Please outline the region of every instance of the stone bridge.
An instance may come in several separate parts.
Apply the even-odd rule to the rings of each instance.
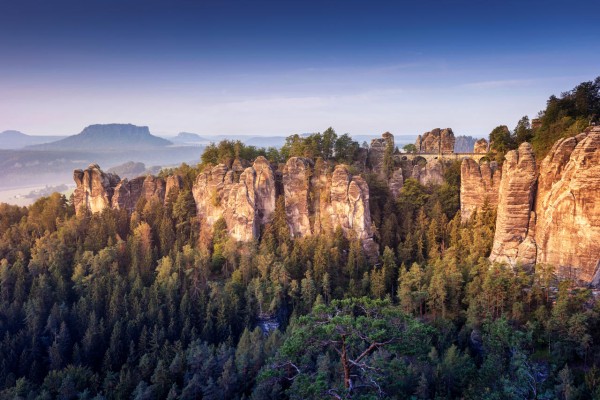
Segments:
[[[466,158],[470,158],[475,160],[478,164],[484,158],[488,159],[489,157],[484,153],[401,153],[394,155],[394,158],[401,160],[418,161],[416,160],[423,159],[427,162],[431,161],[435,159],[446,160],[462,160]]]

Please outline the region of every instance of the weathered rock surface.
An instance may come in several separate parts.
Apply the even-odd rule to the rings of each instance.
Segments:
[[[288,160],[284,169],[283,179],[287,221],[292,237],[303,237],[315,234],[330,234],[340,226],[346,238],[356,238],[361,240],[366,253],[369,257],[377,257],[377,245],[373,240],[373,235],[369,204],[369,189],[365,180],[359,176],[353,176],[346,165],[336,165],[332,173],[329,164],[318,161],[314,166],[308,159],[293,157]]]
[[[179,191],[183,188],[183,178],[179,175],[172,175],[167,177],[166,183],[165,194],[165,203],[169,201],[172,196],[176,196]]]
[[[354,237],[360,239],[367,254],[372,256],[377,254],[377,246],[373,240],[372,226],[369,207],[369,189],[365,180],[359,176],[352,176],[345,165],[337,165],[331,178],[331,185],[329,215],[331,219],[331,224],[334,228],[340,225],[346,237],[350,238]]]
[[[558,268],[573,268],[580,280],[591,282],[600,261],[600,127],[595,127],[577,136],[559,140],[541,163],[536,203],[537,219],[535,238],[538,247],[537,262],[550,264]]]
[[[250,241],[259,236],[259,220],[257,216],[256,203],[256,199],[254,187],[254,183],[256,175],[253,168],[249,167],[242,172],[239,182],[232,184],[225,202],[225,206],[223,211],[223,215],[230,235],[238,241]]]
[[[276,205],[276,195],[275,174],[270,164],[266,158],[260,155],[254,162],[252,167],[255,174],[255,178],[253,183],[255,192],[257,217],[258,217],[259,221],[263,225],[270,221]]]
[[[229,170],[225,164],[220,164],[206,171],[200,173],[197,177],[192,190],[193,195],[196,205],[197,215],[201,223],[205,224],[211,228],[224,213],[224,208],[227,203],[229,192],[234,183],[233,180],[233,171]]]
[[[491,208],[495,209],[498,204],[498,192],[501,180],[502,171],[498,166],[496,162],[484,162],[480,165],[472,159],[466,157],[461,164],[461,182],[460,191],[461,219],[463,223],[469,219],[475,210],[481,210],[486,201]]]
[[[536,185],[536,164],[531,145],[527,143],[522,143],[517,150],[509,151],[506,155],[502,171],[502,177],[499,189],[496,229],[490,258],[491,262],[505,262],[512,266],[519,264],[528,266],[535,263],[535,256],[532,260],[531,248],[535,246],[533,237],[534,233],[530,226],[530,221],[535,221],[535,215],[532,211]]]
[[[380,139],[372,139],[368,154],[368,160],[371,167],[371,171],[381,176],[384,172],[384,162],[386,150],[390,149],[390,156],[393,152],[395,147],[394,137],[390,132],[385,132]]]
[[[489,144],[487,140],[483,138],[481,138],[475,142],[473,151],[474,153],[483,154],[487,153],[489,150]]]
[[[454,152],[455,138],[451,128],[442,129],[437,128],[418,136],[415,144],[418,152],[427,153],[450,153]]]
[[[311,161],[307,159],[299,157],[291,157],[286,163],[283,173],[284,196],[287,222],[290,228],[291,236],[294,238],[307,236],[312,234],[309,216],[309,194],[311,171]]]
[[[416,179],[423,185],[438,185],[444,183],[444,166],[441,160],[435,159],[428,162],[424,165],[414,165],[412,173],[412,178]]]
[[[232,168],[238,168],[245,163],[234,163],[231,170],[224,164],[220,164],[198,175],[192,191],[196,204],[197,214],[201,222],[211,229],[218,219],[222,217],[225,221],[229,234],[238,241],[249,241],[259,237],[260,227],[269,221],[275,208],[275,178],[273,170],[267,160],[263,157],[258,157],[252,166],[245,168],[236,182],[235,176],[238,172]]]
[[[140,198],[145,198],[148,202],[155,201],[163,203],[165,199],[166,185],[163,179],[149,175],[145,177],[138,177],[130,180],[125,179],[120,182],[115,189],[111,204],[112,208],[117,209],[124,209],[130,212],[134,210]]]
[[[109,173],[103,172],[97,164],[90,164],[86,170],[74,170],[74,180],[77,186],[73,194],[73,202],[78,216],[84,207],[94,213],[100,212],[106,208],[111,207],[111,201],[115,188],[120,180],[119,176]]]
[[[142,194],[145,177],[138,177],[130,180],[125,179],[120,182],[115,189],[111,204],[112,208],[117,209],[124,209],[130,212],[134,210],[139,199]]]
[[[388,186],[391,193],[395,199],[398,195],[403,186],[404,180],[402,168],[399,168],[395,170],[394,171],[388,182]]]

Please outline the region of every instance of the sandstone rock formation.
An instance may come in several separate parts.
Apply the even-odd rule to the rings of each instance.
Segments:
[[[534,237],[535,214],[533,208],[537,175],[535,158],[530,143],[522,143],[517,150],[509,151],[506,155],[502,171],[502,178],[500,182],[497,213],[496,228],[490,260],[498,262],[505,262],[512,266],[519,264],[529,267],[535,263],[535,253],[531,250],[535,248]]]
[[[83,170],[78,169],[74,171],[74,180],[77,186],[73,194],[73,201],[77,215],[80,215],[83,206],[93,213],[99,212],[111,206],[111,201],[115,188],[120,180],[118,176],[110,173],[104,173],[97,164],[90,164],[87,169]]]
[[[341,226],[345,236],[350,238],[354,237],[360,239],[367,254],[372,256],[377,253],[377,246],[373,240],[373,236],[369,205],[369,189],[365,180],[359,176],[352,176],[345,165],[337,165],[331,178],[330,207],[329,216],[333,227]]]
[[[252,167],[255,173],[254,188],[256,195],[256,206],[257,216],[261,224],[265,224],[270,221],[272,215],[275,210],[276,202],[275,174],[270,164],[266,158],[262,156],[258,156],[254,162]]]
[[[309,190],[311,170],[311,161],[307,159],[298,157],[291,157],[286,163],[283,172],[284,197],[285,201],[286,216],[292,238],[296,238],[311,235],[312,232],[309,217]]]
[[[368,154],[368,161],[372,171],[373,172],[381,176],[384,172],[384,164],[385,154],[388,149],[392,154],[395,148],[394,137],[391,133],[385,132],[380,139],[372,139]]]
[[[166,183],[165,194],[165,203],[170,201],[171,196],[175,196],[183,187],[183,178],[179,175],[172,175],[167,177]]]
[[[412,173],[412,178],[416,179],[423,185],[431,185],[429,184],[438,185],[444,183],[444,175],[443,177],[444,166],[441,160],[435,159],[428,162],[424,165],[414,165]]]
[[[223,217],[226,223],[230,235],[237,240],[246,242],[258,237],[259,233],[259,220],[257,216],[256,199],[254,187],[255,175],[253,168],[249,167],[244,170],[241,175],[238,182],[232,184],[227,197],[223,199],[225,203],[223,213]]]
[[[455,138],[451,128],[442,129],[437,128],[418,136],[415,144],[418,152],[425,153],[450,153],[454,152]]]
[[[483,154],[487,153],[489,150],[489,144],[487,140],[483,138],[479,139],[475,143],[473,151],[474,153]]]
[[[537,245],[537,262],[549,264],[561,269],[573,267],[578,279],[588,282],[592,280],[600,262],[600,127],[594,127],[575,137],[562,139],[555,143],[551,151],[541,163],[536,203],[537,219],[535,238]]]
[[[486,202],[494,209],[498,206],[498,192],[501,180],[502,172],[496,162],[484,162],[480,165],[472,159],[466,157],[461,164],[461,183],[460,191],[461,219],[463,223],[469,219],[474,211],[483,207]]]
[[[163,179],[149,175],[145,177],[138,177],[130,180],[126,179],[119,182],[115,189],[111,202],[112,209],[124,209],[130,212],[134,210],[140,198],[144,198],[148,201],[155,201],[163,203],[165,199],[166,185]]]
[[[124,178],[116,187],[111,203],[112,208],[117,209],[124,209],[130,212],[134,210],[137,203],[142,193],[145,177],[139,177],[129,180]]]
[[[223,215],[224,207],[227,203],[228,196],[233,184],[233,171],[229,170],[225,164],[219,164],[206,171],[200,173],[197,177],[192,189],[193,195],[196,205],[197,215],[201,222],[206,224],[211,228]]]
[[[402,168],[399,168],[395,170],[394,171],[388,182],[388,186],[391,193],[394,198],[396,198],[400,192],[403,186],[404,181],[403,172]]]
[[[258,237],[260,225],[269,221],[275,208],[275,180],[273,171],[267,160],[263,157],[258,157],[252,166],[244,169],[236,182],[235,175],[236,171],[229,169],[225,164],[220,164],[198,175],[192,191],[196,204],[197,214],[202,224],[206,224],[209,229],[222,217],[225,221],[228,231],[233,238],[240,241],[249,241]]]
[[[283,176],[286,216],[292,237],[303,237],[315,234],[332,234],[337,227],[341,227],[345,237],[360,239],[367,255],[371,257],[377,257],[377,245],[374,241],[369,206],[369,189],[365,180],[359,176],[353,176],[346,165],[336,165],[332,173],[329,164],[318,161],[316,165],[304,158],[293,157],[289,159],[285,166]]]

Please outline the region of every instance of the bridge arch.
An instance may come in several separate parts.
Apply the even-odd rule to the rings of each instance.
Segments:
[[[412,161],[413,166],[419,165],[420,166],[424,166],[427,164],[428,160],[424,157],[418,155],[414,157]]]

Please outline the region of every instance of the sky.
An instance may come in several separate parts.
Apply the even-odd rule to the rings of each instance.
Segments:
[[[181,131],[203,134],[283,135],[322,131],[331,126],[339,133],[362,134],[419,134],[437,127],[452,127],[456,135],[486,136],[497,125],[515,126],[521,115],[536,116],[550,95],[560,93],[600,75],[600,2],[588,0],[496,1],[277,0],[130,0],[0,0],[0,131],[14,129],[30,134],[66,135],[79,133],[87,124],[120,122],[149,126],[153,134],[174,135]]]

